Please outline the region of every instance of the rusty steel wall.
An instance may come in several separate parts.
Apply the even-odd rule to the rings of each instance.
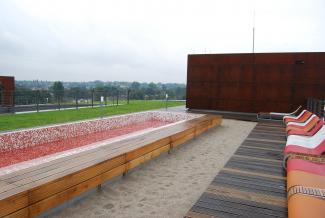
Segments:
[[[325,99],[325,52],[314,52],[310,53],[258,53],[254,54],[250,53],[236,54],[215,54],[193,55],[188,55],[187,82],[187,107],[191,109],[200,109],[230,111],[247,112],[275,111],[282,112],[290,112],[300,105],[306,106],[307,98],[310,97],[321,99]]]
[[[14,104],[14,95],[15,85],[15,81],[14,77],[4,76],[0,76],[0,106],[13,106]]]

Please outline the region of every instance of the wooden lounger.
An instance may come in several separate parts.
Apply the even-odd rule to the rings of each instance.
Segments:
[[[284,116],[295,116],[302,107],[301,104],[296,110],[290,113],[285,113],[269,112],[259,112],[257,115],[257,119],[265,119],[278,120],[282,120]]]
[[[325,151],[325,126],[323,125],[315,135],[309,137],[305,136],[292,135],[288,136],[285,149],[284,152],[285,154],[294,153],[299,153],[317,155],[322,155]]]
[[[286,132],[288,132],[290,130],[296,130],[294,129],[300,130],[304,130],[308,132],[309,131],[321,120],[317,115],[312,115],[306,122],[302,123],[289,122],[286,127]]]
[[[317,121],[321,119],[317,116],[318,115],[313,114],[304,122],[294,122],[292,121],[287,123],[286,125],[287,127],[292,126],[300,128],[305,126],[312,121],[316,119]]]
[[[286,125],[287,124],[290,122],[303,123],[309,119],[309,117],[313,115],[314,114],[309,111],[305,110],[303,110],[299,115],[295,117],[293,116],[285,116],[283,117],[283,121]]]
[[[323,218],[325,214],[325,160],[317,162],[312,162],[304,160],[298,159],[289,159],[288,162],[287,183],[288,205],[288,217],[291,218],[297,217],[302,218],[307,218],[311,217],[316,218]]]
[[[318,120],[315,125],[314,122],[312,122],[307,125],[303,128],[288,128],[286,129],[288,137],[290,135],[313,136],[314,135],[322,128],[323,124],[324,126],[324,121],[322,120]]]

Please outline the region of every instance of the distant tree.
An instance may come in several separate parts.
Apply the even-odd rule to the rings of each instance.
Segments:
[[[140,89],[140,83],[138,82],[132,82],[131,86],[129,87],[133,90],[137,90]]]
[[[151,82],[148,86],[146,90],[146,94],[148,95],[150,99],[155,99],[155,95],[159,92],[158,88],[156,84]]]
[[[51,88],[53,92],[54,96],[58,101],[61,100],[62,100],[64,93],[64,87],[62,83],[63,82],[57,81],[55,82],[54,82]]]

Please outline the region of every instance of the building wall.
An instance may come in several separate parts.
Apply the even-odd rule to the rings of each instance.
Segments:
[[[300,105],[306,105],[307,97],[313,97],[321,99],[325,99],[325,52],[318,53],[262,53],[254,54],[250,53],[242,54],[215,54],[193,55],[188,55],[187,84],[187,107],[191,109],[201,109],[246,112],[275,111],[284,112],[288,112],[294,109]]]
[[[2,76],[0,76],[0,99],[0,106],[13,106],[14,104],[14,95],[15,85],[15,81],[14,77]]]

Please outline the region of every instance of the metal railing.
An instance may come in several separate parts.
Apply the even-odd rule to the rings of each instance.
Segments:
[[[317,99],[313,98],[308,98],[307,101],[307,110],[308,110],[313,113],[322,118],[324,118],[324,102],[325,104],[324,100]]]
[[[28,90],[10,91],[6,91],[0,90],[0,113],[17,112],[35,111],[48,110],[58,110],[70,108],[94,107],[103,106],[117,106],[123,104],[128,104],[130,100],[130,90],[117,91],[113,93],[110,93],[106,91],[99,91],[92,89],[87,90],[76,91],[72,90],[67,90],[63,92],[54,92],[47,90]]]

